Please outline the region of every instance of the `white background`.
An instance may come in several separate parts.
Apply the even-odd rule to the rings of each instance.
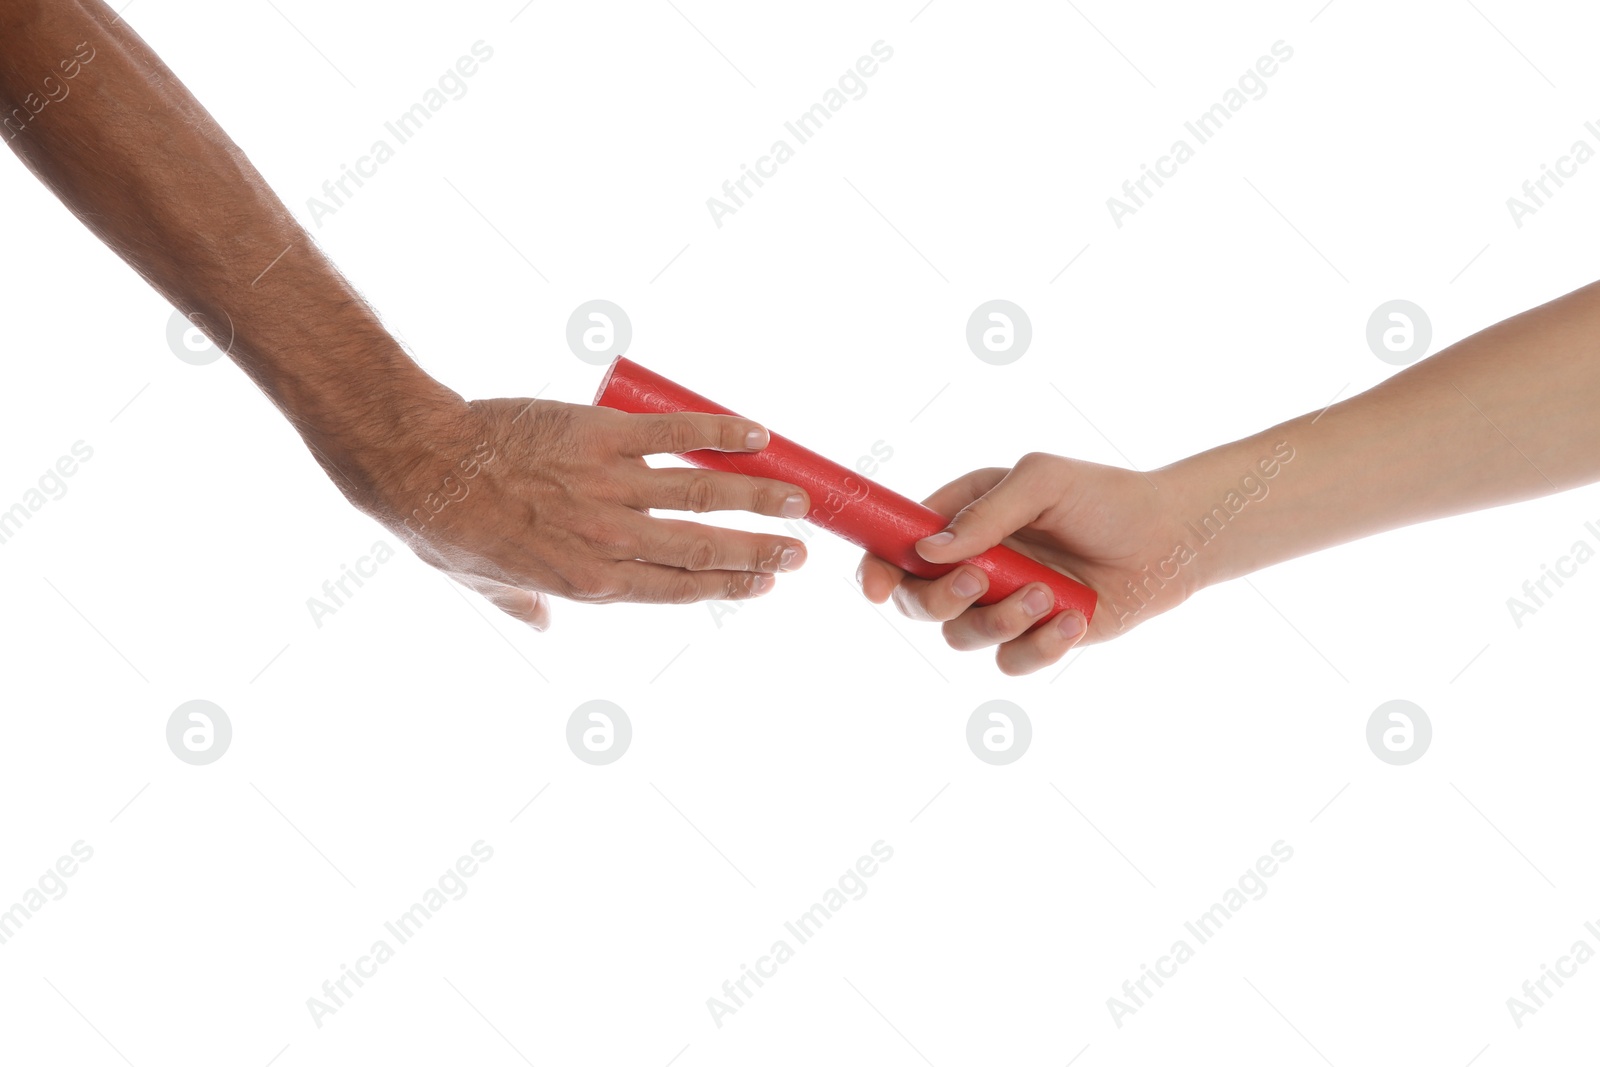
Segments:
[[[740,609],[557,606],[554,630],[538,636],[465,594],[403,550],[318,629],[305,601],[388,533],[347,506],[279,416],[229,361],[191,367],[166,345],[167,307],[16,164],[0,164],[7,330],[0,510],[81,439],[95,455],[0,553],[6,708],[0,775],[0,909],[12,905],[79,839],[95,854],[0,952],[0,1059],[62,1064],[608,1063],[1076,1063],[1469,1064],[1568,1062],[1592,1041],[1600,964],[1586,966],[1519,1030],[1505,1002],[1600,919],[1600,868],[1592,852],[1593,626],[1600,567],[1584,570],[1519,630],[1504,603],[1600,519],[1596,489],[1375,537],[1215,589],[1120,640],[1020,681],[857,595],[853,549],[818,533],[806,568]],[[601,373],[566,350],[566,317],[585,299],[612,299],[632,316],[631,356],[846,463],[886,443],[879,480],[910,494],[1034,449],[1150,468],[1367,388],[1393,372],[1364,342],[1367,315],[1393,297],[1427,309],[1437,347],[1592,280],[1589,236],[1600,222],[1600,163],[1589,165],[1519,230],[1504,202],[1596,120],[1595,14],[1579,3],[1011,4],[638,2],[405,4],[137,0],[125,15],[220,120],[296,213],[481,38],[495,56],[316,236],[428,370],[464,394],[589,399]],[[1104,204],[1281,39],[1295,50],[1256,99],[1119,230]],[[895,50],[867,87],[719,230],[704,204],[881,39]],[[867,887],[720,1029],[705,1005],[880,838],[895,850]],[[480,838],[495,856],[347,1005],[316,1027],[305,1005]],[[1106,1005],[1279,839],[1295,854],[1226,928],[1119,1029]],[[1391,698],[1415,700],[1432,717],[1433,747],[1410,767],[1381,763],[1365,745],[1367,716]],[[1034,346],[1009,367],[980,363],[963,339],[972,308],[999,296],[1031,314]],[[966,718],[991,698],[1025,707],[1035,736],[1021,761],[991,768],[966,748]],[[225,708],[235,736],[220,762],[193,768],[166,748],[167,716],[195,697]],[[635,738],[612,766],[580,763],[564,742],[572,709],[598,697],[626,708]]]

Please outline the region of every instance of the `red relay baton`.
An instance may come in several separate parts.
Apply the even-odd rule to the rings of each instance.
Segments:
[[[784,481],[805,489],[813,505],[806,519],[920,578],[933,579],[949,573],[957,564],[932,564],[916,554],[914,543],[946,528],[948,520],[929,508],[892,491],[774,432],[766,449],[756,453],[730,453],[708,449],[686,452],[682,458],[698,467]],[[690,412],[729,415],[735,413],[619,355],[610,365],[597,393],[595,404],[630,413]],[[990,585],[978,602],[992,605],[1031,582],[1043,582],[1054,591],[1055,603],[1044,619],[1071,608],[1092,619],[1097,597],[1092,590],[1057,571],[1002,545],[965,561],[985,571]]]

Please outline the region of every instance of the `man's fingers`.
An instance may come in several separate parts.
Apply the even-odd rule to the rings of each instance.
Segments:
[[[997,651],[996,662],[1002,673],[1014,676],[1029,674],[1055,663],[1080,641],[1086,632],[1085,621],[1081,614],[1069,611],[1061,613],[1035,630],[1001,645]]]
[[[686,521],[640,517],[636,531],[638,558],[644,561],[691,571],[743,571],[772,573],[795,570],[805,561],[806,553],[803,544],[792,538],[709,527]]]
[[[638,472],[629,505],[639,508],[657,508],[699,513],[738,510],[776,517],[802,518],[810,507],[806,494],[793,485],[771,479],[750,477],[736,473],[687,469],[659,469],[645,467]]]
[[[631,429],[622,439],[625,454],[640,456],[662,453],[680,453],[702,449],[735,452],[760,451],[769,441],[768,432],[760,424],[740,417],[697,413],[629,414]]]
[[[684,604],[710,600],[743,600],[763,595],[774,587],[775,578],[767,573],[722,570],[692,571],[640,561],[615,563],[613,575],[617,592],[609,600],[649,603]]]
[[[1023,635],[1054,605],[1054,592],[1044,583],[1030,583],[996,604],[972,608],[944,623],[943,633],[948,644],[957,650],[967,651],[985,648],[1005,643]]]
[[[942,563],[953,562],[982,553],[1038,518],[1051,501],[1042,464],[1053,457],[1026,456],[990,488],[958,511],[944,531],[919,541],[916,546],[917,553],[931,562]],[[968,479],[991,473],[984,471],[969,475]],[[982,484],[980,478],[971,484]]]
[[[502,611],[540,631],[548,629],[551,619],[548,598],[540,593],[474,576],[457,574],[452,576],[455,580],[476,592]]]

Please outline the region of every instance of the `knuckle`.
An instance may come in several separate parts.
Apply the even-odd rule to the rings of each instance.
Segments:
[[[529,591],[521,589],[508,589],[496,605],[505,613],[520,620],[527,620],[533,617],[537,604],[537,596]]]
[[[617,597],[618,593],[614,584],[600,567],[585,567],[573,573],[565,579],[565,597],[576,602],[599,604],[608,603]]]
[[[927,600],[926,586],[913,587],[902,581],[896,583],[891,594],[892,602],[901,615],[914,621],[940,621],[948,617],[939,615]]]
[[[585,574],[579,574],[571,577],[564,582],[563,595],[568,599],[581,603],[590,603],[596,600],[601,590],[601,586],[598,580],[592,576]]]
[[[760,514],[775,515],[780,514],[785,494],[776,486],[763,481],[757,483],[748,495],[748,508]]]
[[[674,577],[669,580],[664,590],[664,598],[666,602],[679,605],[693,603],[701,599],[701,584],[691,575],[686,573]]]
[[[677,453],[687,452],[704,445],[700,435],[691,420],[680,417],[670,422],[667,432],[667,442],[672,452]]]
[[[957,651],[970,651],[974,646],[970,633],[970,628],[960,624],[960,620],[949,620],[944,623],[941,628],[942,635],[948,646]]]
[[[974,614],[972,621],[973,627],[978,634],[987,639],[999,640],[1004,638],[1009,633],[1009,627],[1002,615],[998,613],[979,612]]]
[[[1035,667],[1024,659],[1015,655],[1010,654],[1007,646],[1001,646],[996,655],[996,664],[1001,673],[1010,677],[1019,677],[1032,673]]]
[[[930,587],[928,607],[933,616],[941,620],[954,620],[966,614],[971,606],[962,598],[958,598],[947,585],[940,584]],[[983,616],[982,611],[972,613],[974,618],[981,620]]]
[[[609,522],[596,522],[589,525],[585,533],[585,539],[593,551],[612,559],[631,559],[637,556],[637,540],[631,532],[617,524]]]
[[[960,510],[951,520],[950,526],[958,528],[976,523],[981,523],[987,515],[992,506],[986,497],[981,497]]]
[[[964,509],[951,519],[948,528],[959,536],[967,533],[982,525],[987,509],[980,507],[969,507]]]
[[[683,501],[687,510],[697,513],[701,513],[712,510],[717,502],[717,489],[712,479],[704,474],[692,476],[685,486],[683,494]]]
[[[564,464],[572,461],[592,447],[593,439],[592,431],[578,421],[576,412],[571,406],[545,401],[537,401],[529,409],[525,429],[518,427],[523,440],[515,442],[518,454],[538,455],[546,464]]]
[[[1032,486],[1047,482],[1056,475],[1062,457],[1044,452],[1031,452],[1024,455],[1017,463],[1015,471],[1022,479],[1026,485]]]
[[[683,556],[685,568],[692,571],[702,571],[711,569],[717,561],[719,555],[716,544],[708,537],[696,537],[687,544]]]

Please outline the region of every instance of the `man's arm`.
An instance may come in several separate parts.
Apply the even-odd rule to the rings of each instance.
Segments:
[[[0,0],[0,136],[73,213],[227,352],[288,417],[326,471],[352,502],[403,535],[421,556],[518,616],[542,628],[549,614],[540,592],[593,600],[685,601],[756,595],[771,587],[771,572],[796,566],[805,552],[797,540],[652,519],[647,508],[752,510],[765,514],[803,515],[809,504],[795,487],[730,475],[647,468],[643,455],[705,446],[744,451],[765,446],[765,430],[745,420],[700,416],[633,416],[558,403],[504,400],[469,403],[424,373],[391,337],[374,312],[320,251],[240,150],[153,51],[99,0]]]

